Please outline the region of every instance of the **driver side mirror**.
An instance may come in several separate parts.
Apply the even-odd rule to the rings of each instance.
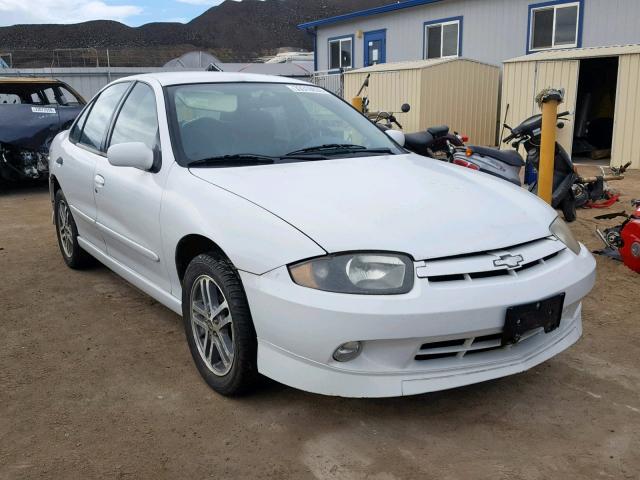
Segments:
[[[384,133],[402,147],[404,147],[405,143],[405,137],[404,133],[398,130],[389,129],[384,132]]]
[[[403,113],[407,113],[411,110],[411,106],[408,104],[406,103],[401,106],[401,110]]]
[[[154,151],[142,142],[131,142],[114,145],[110,147],[107,152],[107,159],[111,165],[119,167],[130,167],[139,169],[144,171],[148,171],[152,169],[154,165]]]

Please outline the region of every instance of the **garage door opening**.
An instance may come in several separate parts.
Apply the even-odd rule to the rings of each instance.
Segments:
[[[574,160],[589,160],[602,161],[606,164],[610,162],[613,139],[615,107],[618,77],[619,56],[610,58],[604,58],[582,59],[580,63],[578,88],[576,105],[573,147],[573,154]]]

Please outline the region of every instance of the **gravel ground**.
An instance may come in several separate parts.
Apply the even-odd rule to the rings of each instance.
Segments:
[[[469,479],[640,478],[640,276],[608,258],[598,258],[598,281],[594,292],[586,299],[584,312],[585,334],[581,341],[567,352],[524,374],[456,390],[413,397],[381,400],[348,400],[308,394],[268,381],[252,397],[230,400],[216,395],[201,381],[191,361],[179,317],[102,267],[84,272],[69,271],[60,258],[51,221],[47,192],[41,189],[15,189],[0,195],[0,479],[65,478],[201,478],[350,479]],[[596,249],[594,211],[582,211],[573,227],[579,239]],[[624,192],[624,208],[631,197],[640,197],[640,171],[615,185]]]

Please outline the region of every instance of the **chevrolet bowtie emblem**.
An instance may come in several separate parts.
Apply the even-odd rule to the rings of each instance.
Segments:
[[[495,267],[506,267],[509,269],[514,269],[520,266],[524,262],[524,258],[520,255],[516,255],[516,256],[508,254],[509,255],[503,255],[501,256],[493,262]]]

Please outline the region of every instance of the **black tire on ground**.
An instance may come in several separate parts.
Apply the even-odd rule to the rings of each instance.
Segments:
[[[576,204],[576,200],[574,196],[572,191],[570,191],[562,202],[560,206],[564,216],[565,221],[568,223],[574,222],[577,218]]]
[[[187,268],[183,282],[182,306],[184,327],[190,351],[197,368],[203,378],[212,389],[225,396],[235,396],[247,393],[255,387],[259,377],[257,369],[257,338],[245,292],[236,269],[229,260],[215,253],[201,254],[193,259]],[[202,329],[197,329],[192,322],[192,298],[196,298],[197,284],[204,276],[213,280],[226,300],[232,320],[231,325],[233,353],[230,370],[223,375],[217,374],[207,365],[196,343],[196,336],[202,341]],[[204,345],[207,352],[207,345],[211,345],[211,351],[215,351],[213,345],[208,344],[205,336]]]
[[[77,227],[72,215],[65,197],[61,189],[55,193],[54,210],[54,217],[58,242],[61,254],[67,266],[73,269],[83,269],[95,265],[96,262],[94,258],[81,248],[78,242],[78,234]],[[62,232],[61,229],[63,228],[61,215],[64,215],[66,210],[67,226],[64,235],[68,236],[69,240],[66,248],[63,244]]]

